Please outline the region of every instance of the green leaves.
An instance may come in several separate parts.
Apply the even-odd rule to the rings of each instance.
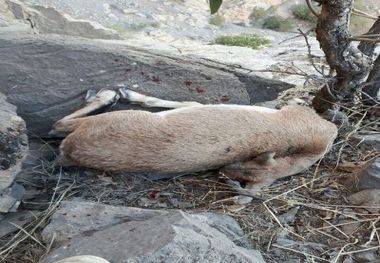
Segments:
[[[224,0],[209,0],[210,8],[210,10],[211,14],[215,14],[219,9],[223,1]]]

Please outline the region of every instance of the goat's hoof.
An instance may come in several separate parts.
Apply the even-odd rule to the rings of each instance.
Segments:
[[[129,91],[130,91],[127,87],[123,87],[119,89],[119,92],[122,99],[129,101],[130,100]]]
[[[101,89],[96,95],[93,101],[100,101],[98,102],[105,106],[110,105],[114,105],[120,98],[116,91],[105,89]]]
[[[114,105],[120,98],[120,97],[115,91],[106,89],[102,89],[96,93],[97,92],[91,89],[87,91],[85,98],[86,103],[91,103],[95,101],[97,101],[101,103],[103,105]]]
[[[85,101],[86,103],[90,103],[95,100],[96,96],[96,91],[95,91],[91,89],[89,90],[88,90],[85,97]]]

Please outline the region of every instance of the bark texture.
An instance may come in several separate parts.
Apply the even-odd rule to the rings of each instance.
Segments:
[[[318,1],[322,7],[318,20],[316,31],[318,40],[326,56],[327,61],[330,66],[336,73],[316,95],[313,105],[318,112],[323,112],[332,107],[332,104],[337,102],[345,104],[350,104],[353,100],[355,92],[361,86],[371,67],[370,58],[363,53],[352,43],[351,36],[349,32],[349,24],[353,2],[353,0],[324,0]]]

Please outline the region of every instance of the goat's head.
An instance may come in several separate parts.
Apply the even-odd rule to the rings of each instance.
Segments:
[[[271,181],[271,183],[274,179],[271,180],[269,179],[275,177],[279,171],[274,171],[276,159],[275,161],[274,157],[275,153],[270,152],[266,152],[249,161],[236,163],[226,166],[219,171],[229,178],[235,180],[239,181],[241,183],[248,185],[258,184],[259,185],[264,182]]]

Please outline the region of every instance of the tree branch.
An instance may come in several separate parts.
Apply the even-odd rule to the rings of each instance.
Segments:
[[[378,18],[374,16],[373,16],[362,11],[358,10],[354,8],[353,7],[352,12],[353,14],[359,16],[360,16],[371,19],[375,20]]]
[[[317,13],[312,5],[311,0],[306,0],[307,5],[309,9],[312,13],[314,15],[317,17],[319,17],[319,14]]]
[[[358,45],[358,49],[366,55],[370,57],[372,57],[375,49],[376,47],[376,42],[363,41]],[[371,38],[376,36],[378,37],[377,41],[378,40],[380,39],[380,17],[379,17],[372,26],[367,33],[359,37]]]

